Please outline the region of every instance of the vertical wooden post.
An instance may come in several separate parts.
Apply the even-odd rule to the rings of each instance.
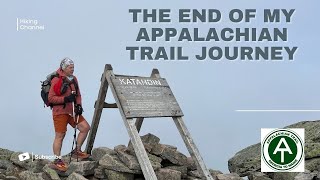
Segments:
[[[197,148],[191,137],[191,135],[188,130],[186,126],[183,121],[182,117],[173,117],[173,119],[178,129],[191,156],[195,162],[197,166],[197,168],[205,179],[212,180],[213,180],[213,178],[210,173],[207,169],[203,160],[198,149]]]
[[[95,108],[93,118],[91,125],[91,129],[89,133],[89,134],[85,151],[86,152],[90,154],[92,154],[91,153],[96,135],[100,120],[107,92],[108,88],[108,83],[106,79],[106,73],[107,71],[111,66],[107,64],[108,65],[105,65],[104,71],[101,78],[101,84],[98,95],[97,100],[95,104]]]
[[[145,118],[139,117],[141,118],[137,118],[135,124],[138,131],[139,133],[144,119]],[[156,70],[155,67],[152,71],[151,76],[149,77],[156,78],[161,78],[160,74],[157,68]]]
[[[147,154],[145,150],[142,142],[137,129],[135,125],[134,121],[131,117],[127,119],[123,111],[121,104],[114,87],[111,78],[115,76],[114,75],[112,69],[113,68],[109,69],[108,68],[106,75],[108,83],[109,84],[117,104],[128,133],[133,146],[135,152],[139,163],[143,173],[145,179],[152,180],[157,180],[157,178],[150,162]]]

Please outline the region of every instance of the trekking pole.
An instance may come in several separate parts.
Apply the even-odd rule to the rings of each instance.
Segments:
[[[76,147],[75,148],[77,152],[77,146],[76,131],[79,118],[79,116],[78,114],[77,120],[76,122],[75,114],[74,109],[75,111],[75,102],[72,102],[73,114],[73,119],[76,124],[74,130],[74,137],[72,147],[70,154],[70,158],[69,163],[71,163],[71,159],[74,145],[74,143]],[[78,161],[78,154],[76,151],[77,157],[77,163]],[[73,94],[75,94],[75,91],[70,92]]]
[[[77,125],[78,127],[79,116],[81,115],[77,115],[77,119],[75,127],[75,135],[74,133],[75,141],[76,151],[77,161],[78,163],[78,158],[77,145],[76,133]]]

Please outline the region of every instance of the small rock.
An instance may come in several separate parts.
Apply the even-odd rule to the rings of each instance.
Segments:
[[[0,179],[4,179],[6,177],[4,173],[5,172],[0,171]],[[1,169],[0,168],[0,170],[1,170]]]
[[[191,176],[187,176],[186,180],[200,180],[202,179],[198,178]]]
[[[18,180],[20,179],[14,176],[7,176],[6,175],[5,180]]]
[[[167,169],[162,169],[164,168],[160,169],[157,172],[156,170],[156,175],[158,179],[159,180],[181,180],[181,172],[175,170]]]
[[[189,176],[198,177],[196,178],[201,178],[201,175],[199,171],[197,170],[193,170],[195,171],[190,171],[187,173]]]
[[[299,174],[296,172],[277,172],[275,173],[270,173],[270,175],[269,175],[271,179],[282,180],[294,180],[295,176]]]
[[[132,144],[130,140],[127,150],[128,149],[129,154],[133,155],[137,155],[136,154],[135,152]],[[146,152],[150,153],[152,150],[152,146],[150,144],[144,143],[143,144],[144,148]]]
[[[99,164],[95,161],[81,161],[79,162],[71,162],[66,173],[69,174],[76,172],[81,175],[85,176],[92,175],[94,174],[94,170],[97,166]]]
[[[88,179],[83,176],[77,173],[73,172],[72,174],[68,176],[67,180],[86,180]]]
[[[187,157],[185,155],[178,151],[172,148],[168,147],[167,147],[165,148],[164,148],[160,155],[160,157],[169,161],[173,164],[176,165],[180,165],[182,166],[187,164]]]
[[[91,156],[93,160],[98,161],[106,154],[115,155],[116,153],[115,151],[107,147],[101,147],[97,148],[94,148],[92,151],[92,152]]]
[[[119,172],[111,170],[107,170],[106,168],[105,173],[106,175],[108,180],[134,180],[134,175],[129,173]]]
[[[232,174],[218,174],[217,176],[217,180],[242,180],[242,179],[239,175],[235,173],[230,173]]]
[[[159,144],[160,140],[161,139],[156,136],[150,133],[147,134],[143,136],[141,136],[141,138],[142,142],[152,145],[154,145]]]
[[[105,173],[105,171],[103,167],[99,166],[97,167],[99,168],[94,169],[94,177],[98,178],[99,179],[106,179],[107,177]]]
[[[261,172],[252,172],[254,173],[250,173],[248,177],[249,180],[271,180],[267,175]]]
[[[24,171],[19,174],[20,179],[25,180],[44,180],[43,176],[42,178],[43,173],[36,173],[29,171]]]
[[[159,144],[160,140],[158,137],[150,133],[149,133],[145,135],[140,137],[146,151],[150,153],[152,151],[153,147]],[[132,144],[130,140],[128,147],[128,149],[133,156],[134,154],[134,149]]]
[[[305,143],[305,159],[309,159],[317,157],[320,157],[320,143]]]
[[[161,164],[162,160],[161,158],[151,154],[147,153],[148,155],[148,157],[154,170],[155,171],[161,168]]]
[[[132,170],[127,167],[116,155],[105,154],[99,161],[99,165],[106,169],[112,170],[120,172],[132,173],[136,174],[140,174],[143,172],[139,170]]]
[[[38,159],[34,160],[32,162],[28,163],[28,165],[27,169],[35,173],[43,172],[42,171],[43,167],[46,165],[52,163],[48,160],[42,159]]]
[[[0,169],[5,169],[5,170],[9,168],[13,167],[12,161],[11,163],[9,160],[1,160],[0,158]]]
[[[129,169],[136,170],[141,170],[141,168],[137,158],[134,156],[127,153],[126,154],[127,148],[123,145],[118,145],[120,146],[116,146],[114,149],[116,152],[119,158]]]
[[[47,166],[46,164],[43,168],[43,172],[50,178],[52,179],[50,180],[60,180],[60,178],[57,172],[49,167],[48,163]]]
[[[314,172],[312,171],[317,171],[319,168],[320,162],[320,158],[313,158],[311,159],[305,160],[305,169]]]
[[[177,150],[177,147],[169,145],[162,144],[159,144],[155,145],[152,149],[151,154],[157,155],[160,156],[165,150],[166,149],[168,148],[173,150]]]
[[[19,174],[21,170],[20,171],[20,167],[19,169],[18,167],[13,165],[13,166],[8,167],[6,171],[5,169],[5,174],[8,176]]]
[[[221,171],[217,170],[209,169],[209,171],[211,175],[214,179],[216,179],[218,174],[223,174]]]
[[[0,160],[10,160],[11,155],[15,152],[6,149],[0,148]]]
[[[173,170],[178,171],[181,173],[181,178],[187,178],[188,174],[187,176],[187,167],[185,166],[169,166],[162,169],[169,169]]]
[[[317,174],[313,173],[310,173],[303,172],[299,173],[296,177],[295,175],[294,180],[313,180],[315,176],[316,178]]]
[[[187,167],[189,171],[192,171],[197,169],[196,163],[195,162],[192,157],[187,157]]]

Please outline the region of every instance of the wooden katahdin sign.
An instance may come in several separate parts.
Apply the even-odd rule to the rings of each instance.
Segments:
[[[88,139],[86,147],[86,152],[91,154],[95,138],[99,124],[103,108],[118,108],[122,117],[127,130],[139,163],[141,167],[145,179],[152,180],[158,180],[149,160],[148,156],[145,150],[139,134],[144,118],[159,117],[172,117],[189,152],[196,164],[199,171],[205,179],[214,180],[207,169],[201,156],[196,146],[193,141],[189,132],[182,119],[183,114],[166,80],[166,79],[160,77],[159,71],[157,69],[153,69],[151,77],[129,76],[123,75],[115,75],[111,65],[107,64],[101,79],[101,84],[97,100],[95,104],[95,109],[91,126],[91,130]],[[105,102],[108,87],[110,88],[117,104],[109,104]]]
[[[124,112],[123,112],[126,118],[151,117],[161,117],[184,116],[168,84],[165,79],[161,78],[142,77],[128,76],[116,75],[111,78],[115,91]]]

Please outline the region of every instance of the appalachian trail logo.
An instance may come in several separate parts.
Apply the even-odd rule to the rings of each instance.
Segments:
[[[304,129],[297,128],[289,129],[270,129],[262,128],[261,131],[261,172],[304,172]]]

